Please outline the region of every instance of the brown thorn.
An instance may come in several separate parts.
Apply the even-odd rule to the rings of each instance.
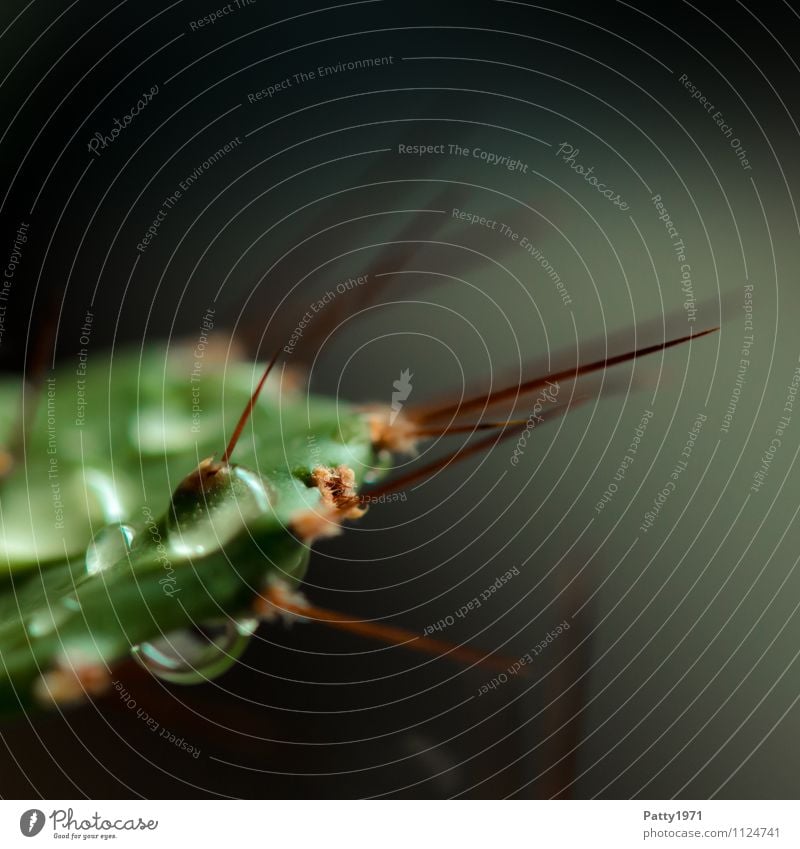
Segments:
[[[415,418],[420,424],[445,415],[461,414],[465,411],[487,406],[516,395],[527,393],[541,387],[549,381],[553,382],[575,379],[581,376],[650,354],[658,352],[717,331],[720,327],[713,327],[702,331],[628,352],[564,370],[556,373],[539,376],[528,381],[501,389],[487,395],[483,394],[472,398],[464,402],[459,402],[425,412],[421,411]]]
[[[307,604],[294,602],[283,593],[274,592],[270,589],[266,591],[265,596],[279,611],[297,615],[320,624],[419,652],[432,656],[446,656],[453,660],[472,665],[477,664],[498,669],[507,669],[513,661],[501,656],[486,655],[473,649],[426,637],[400,627],[353,619],[344,614]]]
[[[516,422],[507,422],[499,435],[492,435],[464,449],[460,449],[417,470],[412,471],[401,477],[390,481],[372,490],[361,498],[366,501],[399,489],[403,489],[421,479],[425,478],[446,467],[452,462],[459,462],[504,440],[516,432],[509,427]],[[584,402],[589,398],[573,399],[568,403],[556,406],[551,408],[547,415],[542,417],[546,421],[553,415],[562,413]]]
[[[263,387],[282,350],[282,345],[275,352],[265,368],[260,380],[239,419],[235,429],[227,446],[219,462],[224,465],[228,464],[231,455],[237,444],[247,422],[254,408]]]
[[[417,438],[444,436],[462,433],[470,433],[482,430],[492,430],[504,428],[513,425],[524,425],[528,419],[517,419],[498,422],[481,422],[473,423],[451,427],[447,426],[431,427],[424,427],[410,431],[410,436]]]
[[[442,469],[451,463],[463,460],[504,439],[511,434],[511,430],[498,436],[491,436],[463,450],[456,451],[417,470],[412,471],[401,477],[390,481],[371,491],[363,497],[372,499],[399,489],[403,489],[419,480],[423,479]]]

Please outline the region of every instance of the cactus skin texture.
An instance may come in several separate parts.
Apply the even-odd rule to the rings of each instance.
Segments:
[[[326,488],[334,471],[343,467],[376,481],[384,472],[388,456],[373,446],[367,416],[346,404],[292,390],[278,372],[272,375],[260,395],[236,449],[235,463],[218,463],[223,439],[249,400],[264,366],[232,361],[205,369],[194,394],[185,354],[157,349],[91,361],[81,388],[85,405],[77,416],[75,370],[56,371],[45,383],[33,426],[29,428],[24,457],[0,484],[0,713],[16,712],[49,700],[41,685],[54,670],[89,694],[102,691],[108,667],[129,657],[133,646],[203,621],[250,617],[260,593],[275,579],[294,587],[303,580],[312,540],[338,530],[341,521],[361,514],[353,504],[359,480],[352,481],[349,494]],[[2,438],[10,439],[20,388],[17,381],[0,384]],[[61,699],[58,680],[49,682],[54,702],[69,702],[69,692]]]

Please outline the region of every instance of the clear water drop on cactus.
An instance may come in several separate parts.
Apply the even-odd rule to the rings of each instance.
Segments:
[[[271,495],[267,484],[259,475],[241,467],[221,470],[217,479],[216,487],[198,498],[196,490],[189,499],[180,499],[177,493],[173,501],[173,507],[167,518],[167,532],[171,551],[179,557],[200,556],[223,547],[228,540],[236,536],[247,522],[259,517],[270,509]]]
[[[186,684],[201,683],[215,679],[231,668],[243,653],[258,624],[256,619],[215,620],[198,627],[173,632],[134,647],[132,653],[136,660],[156,677],[171,683]]]
[[[111,524],[99,531],[87,548],[85,558],[86,573],[92,575],[111,567],[125,556],[131,548],[135,532],[131,525],[121,524]]]

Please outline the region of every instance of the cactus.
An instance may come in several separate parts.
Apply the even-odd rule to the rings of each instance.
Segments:
[[[152,348],[145,354],[132,352],[93,362],[80,379],[78,395],[73,369],[55,370],[45,383],[33,423],[27,429],[22,459],[5,455],[0,492],[0,547],[3,590],[0,599],[0,712],[11,712],[103,694],[109,687],[111,667],[133,655],[162,678],[186,683],[219,675],[233,663],[260,620],[304,616],[397,643],[410,635],[400,629],[352,622],[332,612],[312,608],[299,594],[312,544],[364,515],[364,502],[405,486],[456,458],[449,457],[395,479],[387,478],[394,453],[413,451],[418,441],[442,433],[490,429],[490,437],[456,453],[459,459],[517,432],[525,420],[476,421],[464,426],[461,417],[557,380],[568,380],[703,335],[697,334],[546,375],[436,409],[407,409],[411,374],[401,374],[391,406],[360,408],[294,387],[290,372],[273,359],[266,367],[230,361],[204,369],[199,391],[195,390],[186,355],[181,349]],[[0,383],[2,444],[12,443],[19,383],[7,380]],[[410,647],[425,651],[446,651],[466,662],[482,661],[480,654],[420,638]],[[217,460],[226,424],[239,419],[226,448]],[[557,416],[569,408],[567,403],[554,403],[541,417]],[[186,629],[208,622],[203,638]]]

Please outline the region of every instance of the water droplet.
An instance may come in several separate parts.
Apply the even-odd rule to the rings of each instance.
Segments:
[[[240,634],[249,638],[254,634],[260,624],[258,618],[252,617],[254,618],[245,618],[234,620],[237,629]]]
[[[173,499],[173,508],[168,515],[167,526],[171,550],[179,557],[200,556],[210,551],[218,550],[239,533],[244,525],[262,515],[270,509],[270,495],[265,481],[257,474],[241,467],[231,467],[220,472],[214,489],[203,494],[194,492],[187,496],[182,494],[180,503]]]
[[[127,487],[122,479],[117,479],[103,471],[84,467],[83,477],[87,492],[91,496],[90,505],[92,514],[102,516],[105,523],[120,523],[127,513],[125,503],[128,499]]]
[[[61,598],[34,612],[27,623],[27,630],[30,636],[34,638],[44,637],[56,631],[67,623],[74,613],[80,612],[81,608],[80,602],[72,594]],[[66,591],[66,587],[62,588]]]
[[[172,683],[187,684],[206,682],[220,676],[234,665],[245,649],[258,624],[257,620],[251,619],[234,620],[230,619],[211,622],[197,628],[176,631],[134,647],[131,654],[148,670],[157,677]]]
[[[30,619],[27,626],[27,630],[31,637],[36,638],[43,637],[57,630],[69,617],[69,611],[58,605],[53,607],[37,611]]]
[[[112,524],[99,531],[87,548],[85,559],[86,572],[91,575],[107,569],[124,557],[130,549],[135,532],[131,526],[123,524]]]

